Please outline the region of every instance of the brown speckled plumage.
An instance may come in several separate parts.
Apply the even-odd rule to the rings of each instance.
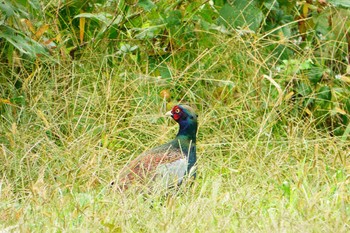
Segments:
[[[119,184],[123,190],[126,188],[132,183],[137,182],[144,183],[155,178],[156,174],[156,168],[161,164],[165,164],[173,162],[184,157],[179,149],[171,149],[171,145],[169,145],[169,148],[165,153],[163,148],[155,148],[150,151],[140,155],[139,157],[134,160],[130,162],[130,164],[121,171],[121,178]]]
[[[181,183],[184,176],[189,173],[196,161],[196,145],[197,117],[192,108],[186,105],[177,105],[168,113],[174,120],[178,122],[180,126],[179,131],[175,139],[165,144],[152,149],[140,155],[120,171],[118,180],[115,185],[121,190],[127,189],[131,184],[136,183],[146,184],[160,178],[166,177],[165,179],[166,186],[173,186]],[[190,175],[195,176],[195,171]]]

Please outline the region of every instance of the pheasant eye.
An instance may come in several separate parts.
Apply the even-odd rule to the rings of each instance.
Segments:
[[[176,108],[178,109],[175,109],[175,113],[178,113],[176,114],[180,113],[180,109]]]

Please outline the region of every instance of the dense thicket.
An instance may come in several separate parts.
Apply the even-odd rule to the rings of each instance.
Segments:
[[[252,57],[241,55],[231,55],[232,62],[238,66],[242,63],[256,63],[258,67],[258,75],[267,75],[276,87],[272,90],[261,90],[263,94],[271,94],[271,98],[279,104],[282,99],[286,100],[284,109],[289,112],[288,117],[306,117],[330,133],[347,137],[350,129],[345,130],[349,123],[350,100],[349,85],[350,36],[349,32],[350,22],[349,4],[345,1],[308,1],[304,2],[292,1],[210,1],[203,3],[199,1],[152,1],[148,0],[132,1],[88,1],[76,0],[67,2],[43,1],[3,1],[1,5],[2,16],[1,35],[1,112],[12,111],[4,105],[20,107],[28,101],[28,94],[23,86],[30,75],[35,75],[35,70],[64,63],[82,62],[94,53],[103,54],[106,58],[108,66],[137,66],[137,71],[155,77],[160,76],[165,83],[179,80],[183,75],[200,76],[200,74],[190,71],[197,68],[208,69],[214,61],[209,58],[202,59],[201,63],[195,62],[198,57],[198,51],[202,51],[202,56],[210,56],[211,52],[220,49],[218,35],[231,38]],[[227,80],[220,76],[221,68],[214,70],[208,70],[207,76],[213,76],[217,79]],[[241,79],[252,80],[249,74],[242,73]],[[225,83],[228,89],[232,88],[231,84]],[[177,95],[180,90],[170,90]]]

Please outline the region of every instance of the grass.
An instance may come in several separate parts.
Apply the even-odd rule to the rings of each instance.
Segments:
[[[7,83],[2,85],[2,92],[12,95],[23,95],[26,102],[23,106],[2,105],[1,126],[0,228],[5,232],[87,232],[107,231],[116,232],[224,232],[348,232],[350,227],[349,142],[333,137],[315,127],[312,118],[293,116],[291,103],[284,100],[278,105],[276,86],[268,80],[261,78],[263,74],[273,70],[266,61],[267,55],[259,50],[259,45],[247,44],[243,39],[212,35],[214,47],[188,51],[195,59],[188,59],[181,53],[174,53],[166,64],[172,72],[173,78],[166,80],[157,77],[157,73],[147,70],[147,62],[140,64],[127,55],[119,58],[107,53],[87,49],[77,61],[68,61],[37,63],[31,74],[24,75],[18,71],[24,67],[13,67]],[[122,193],[114,192],[107,187],[109,183],[128,160],[149,148],[167,141],[177,132],[177,124],[163,117],[164,112],[177,102],[187,102],[196,108],[199,115],[198,156],[198,178],[192,187],[183,186],[177,194],[166,197],[155,194],[145,194],[132,190]],[[167,89],[172,95],[171,99],[166,100],[158,93]],[[14,88],[17,79],[23,80],[22,89]]]

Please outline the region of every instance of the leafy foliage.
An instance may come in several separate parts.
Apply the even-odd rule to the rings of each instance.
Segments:
[[[13,54],[12,56],[13,47],[17,49],[23,56],[26,56],[30,59],[34,58],[38,55],[49,55],[44,45],[38,41],[41,37],[45,30],[45,26],[36,30],[29,20],[27,19],[35,16],[30,14],[29,10],[33,9],[38,10],[40,6],[34,1],[30,1],[26,4],[21,2],[13,1],[2,1],[0,6],[2,13],[2,18],[0,19],[3,23],[0,29],[0,38],[4,38],[0,42],[3,49],[2,54],[8,58],[8,61],[11,65]],[[30,31],[23,31],[23,24],[27,24]],[[31,9],[27,10],[25,5],[29,5]]]
[[[339,135],[343,134],[349,120],[349,113],[346,105],[349,101],[349,59],[350,35],[347,29],[350,27],[349,5],[343,1],[320,1],[300,3],[288,1],[216,1],[203,4],[199,1],[138,1],[133,3],[126,1],[117,2],[104,0],[98,1],[72,1],[59,5],[49,2],[46,15],[36,13],[44,6],[35,1],[21,2],[8,1],[1,4],[2,20],[5,24],[1,26],[0,35],[2,39],[2,57],[11,65],[18,55],[23,61],[35,59],[39,55],[49,56],[49,49],[52,56],[61,56],[54,50],[63,54],[68,53],[72,59],[77,59],[88,49],[116,55],[110,59],[111,64],[121,63],[134,64],[140,67],[140,73],[147,69],[149,75],[155,76],[160,75],[170,86],[177,77],[185,74],[177,71],[198,68],[199,63],[188,66],[198,55],[195,51],[218,46],[212,42],[217,33],[229,36],[241,36],[247,50],[257,50],[264,66],[260,73],[270,75],[286,93],[287,98],[293,100],[287,103],[294,114],[301,116],[305,113],[319,126]],[[60,50],[55,49],[54,39],[59,43]],[[59,22],[53,16],[53,12],[58,12]],[[55,25],[49,33],[49,24]],[[48,34],[52,39],[47,39],[43,34]],[[256,47],[257,41],[261,46]],[[45,18],[49,22],[42,22]]]

